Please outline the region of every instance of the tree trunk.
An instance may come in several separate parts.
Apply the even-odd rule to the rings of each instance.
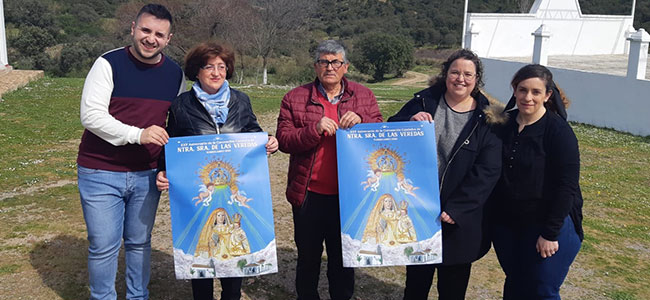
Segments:
[[[243,85],[244,71],[245,73],[244,57],[242,52],[239,52],[240,61],[241,69],[240,67],[241,71],[239,73],[238,83]]]
[[[267,69],[267,58],[265,57],[263,57],[263,85],[267,85],[268,84]]]

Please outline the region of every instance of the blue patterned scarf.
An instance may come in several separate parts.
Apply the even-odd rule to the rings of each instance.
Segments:
[[[192,87],[197,97],[214,120],[216,125],[224,124],[227,118],[228,112],[228,106],[230,98],[230,90],[229,85],[226,79],[223,84],[218,91],[214,94],[207,94],[200,86],[200,84],[197,80]]]

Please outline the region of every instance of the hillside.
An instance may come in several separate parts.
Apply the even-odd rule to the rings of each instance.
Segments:
[[[237,49],[238,71],[237,82],[258,83],[264,66],[271,75],[275,84],[295,83],[311,78],[309,50],[324,37],[343,39],[353,52],[355,44],[367,34],[379,32],[408,38],[416,48],[436,51],[440,49],[456,48],[460,46],[463,12],[463,1],[443,0],[432,1],[420,0],[323,0],[313,1],[291,0],[252,0],[248,1],[230,0],[161,0],[175,15],[174,36],[166,53],[180,62],[188,49],[197,42],[209,39],[225,40]],[[112,48],[122,46],[129,41],[130,22],[143,2],[132,0],[4,0],[9,61],[16,69],[42,69],[50,76],[83,77],[97,56]],[[469,4],[469,12],[515,12],[528,11],[534,0],[471,0]],[[630,14],[633,0],[579,0],[584,14]],[[650,28],[650,1],[637,1],[634,27]],[[429,64],[429,61],[415,61],[420,64]]]

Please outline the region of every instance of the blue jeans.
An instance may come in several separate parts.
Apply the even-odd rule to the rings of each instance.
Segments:
[[[91,169],[78,166],[78,184],[84,217],[87,226],[89,245],[88,263],[90,290],[90,299],[117,299],[115,288],[115,281],[118,263],[118,254],[124,238],[126,266],[126,299],[148,299],[148,286],[150,275],[151,235],[160,194],[155,185],[156,170],[151,170],[132,172],[119,172]]]
[[[502,225],[494,225],[492,233],[493,245],[500,264],[506,275],[503,300],[514,299],[549,299],[561,299],[559,294],[560,288],[581,246],[581,242],[576,232],[571,218],[567,215],[558,237],[559,250],[549,258],[542,258],[536,249],[536,244],[541,231],[541,226],[517,227],[516,228]]]

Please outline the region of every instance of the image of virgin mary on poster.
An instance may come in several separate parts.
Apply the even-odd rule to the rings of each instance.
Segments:
[[[433,123],[423,122],[396,122],[389,123],[358,124],[348,130],[338,130],[336,134],[343,261],[345,267],[362,267],[442,263],[442,244],[436,149]]]
[[[169,192],[172,226],[175,271],[177,279],[254,276],[277,272],[277,260],[268,165],[265,146],[268,137],[265,132],[245,133],[195,136],[171,138],[165,147],[167,172],[170,183]]]

